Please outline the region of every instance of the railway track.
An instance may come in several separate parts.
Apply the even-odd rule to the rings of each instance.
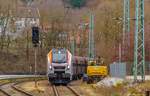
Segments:
[[[58,88],[59,86],[52,85],[53,91],[54,91],[54,94],[55,96],[63,96],[59,91]],[[74,96],[80,96],[80,94],[74,90],[72,87],[69,86],[62,86],[65,87],[65,88],[62,89],[64,89],[66,88],[71,91],[71,92]],[[65,95],[64,96],[65,96]],[[72,96],[72,95],[71,96]]]
[[[26,84],[28,82],[32,82],[33,80],[33,79],[31,80],[10,80],[7,82],[1,82],[0,87],[0,96],[38,96],[36,95],[41,96],[67,96],[65,95],[70,96],[80,96],[80,94],[74,89],[70,86],[69,85],[67,86],[57,86],[49,84],[49,86],[47,86],[48,89],[44,91],[42,92],[44,93],[39,93],[33,92],[35,93],[29,93],[29,91],[25,91],[25,89],[21,89],[23,88],[19,86],[23,84],[20,83]],[[46,84],[45,87],[46,89]],[[40,79],[39,81],[41,81]]]
[[[15,86],[19,83],[16,83],[11,86],[11,87],[15,90],[26,95],[27,96],[33,96],[33,95]]]
[[[20,78],[22,79],[18,79],[14,80],[16,79],[10,80],[8,78],[9,82],[4,83],[0,84],[0,91],[3,95],[4,93],[4,96],[15,96],[13,95],[18,96],[35,96],[32,94],[27,92],[22,89],[21,90],[18,86],[17,88],[17,85],[25,82],[30,82],[36,79],[34,78],[29,78],[31,79],[25,78]],[[39,80],[37,81],[42,80],[44,79],[41,78],[37,78]]]
[[[55,96],[60,96],[58,91],[55,85],[52,85],[52,86],[54,93]]]
[[[6,96],[12,96],[12,94],[14,94],[18,96],[32,96],[34,95],[27,93],[29,92],[26,92],[23,90],[16,87],[16,85],[19,83],[8,83],[0,85],[0,91]]]
[[[75,96],[80,96],[80,94],[74,90],[71,86],[67,86],[67,87],[71,92],[72,90],[72,94],[73,92]]]
[[[8,96],[12,96],[11,95],[2,89],[2,85],[3,86],[10,83],[11,82],[8,82],[0,84],[0,93],[1,91],[4,95]]]

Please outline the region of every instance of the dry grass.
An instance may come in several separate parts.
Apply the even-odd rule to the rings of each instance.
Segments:
[[[147,81],[143,83],[139,83],[131,85],[127,84],[128,85],[121,85],[114,87],[108,87],[110,88],[106,87],[94,87],[97,93],[98,92],[102,94],[102,96],[145,96],[145,92],[146,90],[150,90],[150,81]]]

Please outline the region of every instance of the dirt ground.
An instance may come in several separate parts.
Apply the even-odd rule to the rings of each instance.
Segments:
[[[107,87],[102,87],[101,85],[101,87],[94,84],[95,85],[92,85],[95,90],[102,94],[102,96],[146,96],[146,91],[149,90],[150,92],[150,81],[144,81],[146,82],[136,83],[126,83],[121,85],[121,84],[117,86]]]
[[[145,96],[146,90],[150,90],[150,81],[146,81],[142,83],[126,83],[115,86],[110,87],[98,86],[95,84],[88,84],[84,83],[81,81],[74,81],[69,85],[72,87],[78,92],[82,95],[80,96]],[[54,95],[53,91],[49,85],[48,86],[48,81],[44,80],[46,81],[42,81],[38,82],[38,88],[35,88],[34,83],[35,82],[30,82],[24,83],[18,86],[21,86],[21,88],[31,93],[33,93],[37,95],[38,96],[48,96],[48,95],[52,96]]]
[[[51,85],[48,85],[48,81],[46,80],[38,82],[38,86],[39,87],[35,88],[35,83],[33,82],[28,82],[17,85],[17,86],[26,91],[35,95],[36,93],[36,96],[54,96],[54,95]],[[79,81],[74,81],[69,85],[74,89],[80,94],[82,95],[80,96],[102,96],[104,95],[100,95],[100,93],[94,89],[91,85],[87,85],[86,83],[82,83],[82,81],[78,80]],[[59,86],[57,86],[59,91],[61,95],[62,96],[72,96],[72,94],[68,91],[61,85]],[[66,94],[67,95],[62,95],[62,94]],[[68,95],[69,94],[71,95]]]

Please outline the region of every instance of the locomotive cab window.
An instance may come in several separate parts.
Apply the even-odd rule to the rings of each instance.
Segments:
[[[64,49],[55,50],[57,49],[53,50],[52,58],[53,56],[52,62],[55,63],[66,63],[67,61],[66,50]]]

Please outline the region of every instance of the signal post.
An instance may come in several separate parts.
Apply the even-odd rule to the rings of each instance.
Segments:
[[[34,71],[35,79],[35,86],[37,89],[37,79],[36,81],[37,73],[37,48],[39,44],[39,27],[34,27],[36,26],[32,27],[32,41],[34,49],[35,54],[34,52],[34,54],[35,58],[34,56],[35,63],[34,68],[35,66],[35,73]]]

